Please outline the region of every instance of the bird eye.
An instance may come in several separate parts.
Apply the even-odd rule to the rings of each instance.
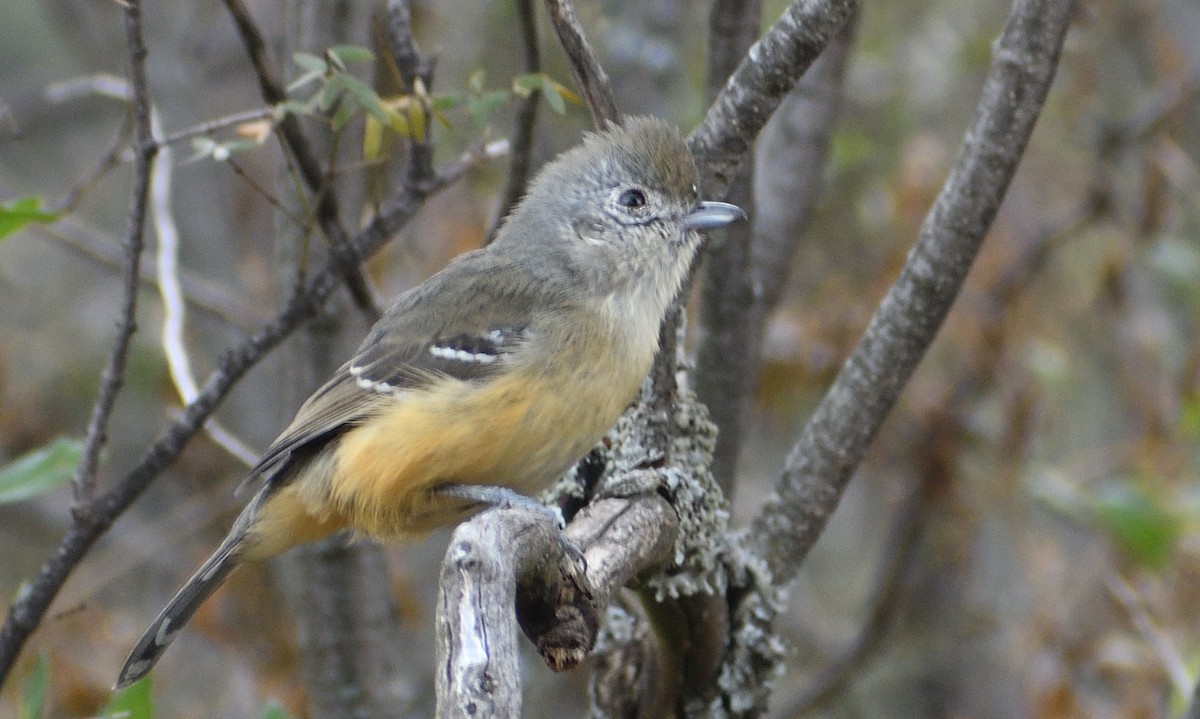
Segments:
[[[640,189],[629,189],[622,192],[617,199],[617,203],[621,206],[629,209],[640,208],[646,204],[646,196]]]

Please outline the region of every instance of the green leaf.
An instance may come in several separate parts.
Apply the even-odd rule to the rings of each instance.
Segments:
[[[1183,528],[1181,519],[1167,510],[1160,502],[1143,490],[1128,485],[1114,488],[1098,500],[1093,508],[1095,519],[1100,526],[1105,529],[1115,544],[1138,562],[1153,569],[1162,569],[1169,563]]]
[[[327,61],[323,58],[303,52],[297,52],[293,54],[293,61],[303,70],[307,73],[315,73],[319,75],[323,75],[329,70]]]
[[[57,220],[60,215],[41,209],[41,199],[34,196],[25,196],[0,205],[0,238],[13,233],[32,222],[51,222]]]
[[[335,74],[318,94],[318,99],[317,106],[320,111],[326,113],[330,111],[343,92],[344,88],[344,80],[347,76],[343,74]]]
[[[382,123],[388,122],[388,115],[375,91],[363,81],[345,74],[344,79],[345,88],[360,106]]]
[[[508,99],[509,93],[505,91],[495,91],[487,93],[468,102],[468,110],[475,122],[480,125],[486,124],[487,115],[497,108],[505,103]]]
[[[27,453],[0,469],[0,504],[19,502],[42,494],[71,479],[82,455],[82,444],[77,441],[60,437],[40,448]]]
[[[357,62],[368,62],[374,59],[373,53],[366,47],[355,45],[338,45],[329,48],[328,52],[344,63]]]
[[[43,654],[39,654],[25,682],[21,706],[19,714],[20,719],[41,719],[44,705],[49,672],[47,656]]]
[[[292,715],[286,711],[283,707],[274,700],[269,700],[258,717],[258,719],[292,719]]]
[[[466,96],[462,93],[452,93],[454,92],[433,97],[430,104],[431,110],[437,113],[452,109],[461,105],[466,101]]]
[[[151,698],[151,678],[147,676],[130,685],[116,694],[106,705],[102,710],[99,716],[105,719],[153,719],[153,706]]]
[[[357,105],[351,101],[347,101],[339,104],[331,119],[331,126],[334,131],[340,130],[346,126],[357,114]]]
[[[553,88],[553,90],[565,100],[580,106],[583,102],[579,95],[566,86],[548,77],[547,75],[545,85]]]
[[[276,105],[273,112],[273,117],[276,122],[280,121],[288,115],[303,116],[312,113],[312,108],[309,103],[296,100],[287,100]]]
[[[545,76],[541,73],[532,73],[517,76],[513,78],[512,87],[514,93],[522,97],[528,97],[535,91],[543,89],[545,82]]]
[[[288,92],[293,92],[313,82],[322,80],[326,75],[325,71],[319,72],[309,72],[303,74],[288,84],[287,88]]]
[[[565,102],[555,83],[551,82],[545,82],[542,88],[543,95],[547,103],[556,114],[564,115],[566,110],[565,106]]]

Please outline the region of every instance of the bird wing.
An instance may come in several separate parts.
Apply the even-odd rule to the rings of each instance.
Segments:
[[[532,318],[532,307],[545,307],[546,297],[535,297],[537,283],[514,283],[502,288],[495,286],[497,274],[470,253],[421,285],[398,298],[359,347],[355,355],[304,403],[291,423],[272,444],[251,472],[251,477],[283,478],[292,458],[306,457],[337,435],[411,392],[446,377],[481,383],[496,375],[527,337]],[[512,280],[511,270],[499,274]]]

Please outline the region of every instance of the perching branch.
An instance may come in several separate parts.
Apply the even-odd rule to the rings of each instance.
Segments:
[[[438,658],[435,668],[438,718],[456,717],[517,717],[521,715],[522,687],[514,605],[520,580],[555,587],[565,558],[557,538],[557,530],[547,517],[527,508],[486,511],[456,528],[443,561],[436,614]]]
[[[1016,0],[1006,25],[993,50],[993,58],[972,125],[967,132],[956,163],[923,226],[901,274],[880,305],[865,334],[793,447],[773,494],[752,526],[751,547],[769,563],[777,582],[788,583],[822,531],[855,467],[948,313],[1019,162],[1052,81],[1073,6],[1072,0]]]
[[[547,0],[548,15],[568,59],[572,74],[579,88],[597,129],[604,129],[609,123],[619,123],[619,114],[609,78],[584,35],[582,27],[568,0]]]
[[[595,639],[599,617],[615,592],[636,576],[663,566],[670,560],[678,524],[670,504],[655,493],[633,497],[603,499],[584,507],[564,532],[565,537],[583,552],[585,567],[582,576],[572,557],[566,553],[558,532],[545,515],[526,509],[489,510],[460,525],[455,531],[442,566],[437,613],[437,692],[439,717],[520,716],[522,683],[517,652],[517,624],[521,626],[550,666],[559,671],[573,668],[585,657]]]

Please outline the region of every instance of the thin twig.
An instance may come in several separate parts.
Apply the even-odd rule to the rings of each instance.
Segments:
[[[43,92],[43,99],[52,104],[58,104],[84,97],[96,96],[112,98],[130,103],[133,99],[129,81],[122,77],[108,73],[97,73],[95,74],[58,82],[47,86]]]
[[[295,116],[288,114],[279,122],[278,129],[284,147],[295,160],[306,187],[317,200],[316,218],[331,247],[346,245],[348,236],[341,222],[337,199],[331,187],[326,187],[326,177]],[[254,68],[263,98],[268,105],[274,106],[286,100],[286,88],[273,69],[274,64],[269,56],[266,43],[256,24],[242,0],[222,0],[233,20]],[[358,265],[348,265],[340,268],[352,297],[358,307],[372,323],[379,319],[380,310],[365,276]],[[333,257],[342,256],[339,252],[331,251]]]
[[[861,340],[794,445],[772,495],[751,527],[751,547],[767,561],[778,583],[790,581],[827,522],[846,485],[878,429],[946,317],[1019,162],[1050,86],[1073,7],[1073,0],[1016,0],[1004,30],[994,46],[992,63],[971,128],[967,131],[956,163],[924,225],[901,274],[880,305]]]
[[[139,0],[131,0],[124,8],[125,29],[136,143],[135,156],[134,186],[129,213],[129,227],[126,239],[126,255],[123,272],[123,301],[117,325],[117,334],[106,366],[102,374],[97,398],[88,424],[83,454],[73,479],[75,524],[83,523],[90,512],[95,490],[100,453],[106,442],[108,422],[123,383],[129,347],[136,327],[140,258],[144,245],[144,230],[151,169],[157,149],[151,128],[150,105],[144,62],[147,52],[142,35]]]
[[[341,256],[329,259],[287,302],[273,319],[252,336],[226,352],[196,398],[185,407],[146,450],[134,466],[111,489],[90,501],[84,522],[77,518],[39,573],[24,589],[12,606],[0,631],[0,686],[5,681],[30,634],[38,626],[68,576],[98,538],[179,454],[245,373],[304,322],[313,316],[338,285],[341,266],[367,258],[385,244],[415,213],[429,195],[458,179],[471,167],[497,157],[490,145],[466,156],[436,176],[416,185],[404,186],[390,206],[344,246],[333,249]]]
[[[512,133],[512,153],[509,169],[496,211],[486,235],[485,244],[491,242],[502,223],[524,194],[531,169],[531,158],[534,132],[541,95],[540,90],[535,90],[518,102]],[[524,72],[537,73],[541,69],[534,0],[517,0],[517,10],[524,54]]]
[[[610,124],[619,124],[619,115],[610,81],[584,34],[582,27],[571,5],[569,0],[547,0],[548,16],[566,54],[572,74],[590,111],[595,128],[602,130]]]
[[[221,161],[238,177],[249,186],[252,190],[275,210],[298,227],[305,227],[306,223],[303,217],[285,205],[274,194],[251,175],[231,156]],[[307,217],[311,215],[306,204],[302,209]],[[294,178],[293,174],[289,173],[289,178]]]
[[[265,119],[274,118],[275,108],[268,107],[244,111],[217,118],[169,133],[161,136],[158,141],[160,145],[171,145],[185,140],[204,135],[209,135],[219,130]]]
[[[173,153],[170,146],[159,143],[159,154],[151,175],[151,209],[158,247],[156,261],[159,292],[163,307],[162,334],[161,340],[170,375],[178,393],[185,403],[193,402],[199,393],[184,339],[184,330],[186,322],[186,306],[178,273],[178,257],[179,235],[170,203]],[[216,443],[245,465],[253,467],[259,455],[212,418],[206,423],[206,431]],[[155,136],[160,134],[159,119],[156,112],[151,111],[151,121]]]

